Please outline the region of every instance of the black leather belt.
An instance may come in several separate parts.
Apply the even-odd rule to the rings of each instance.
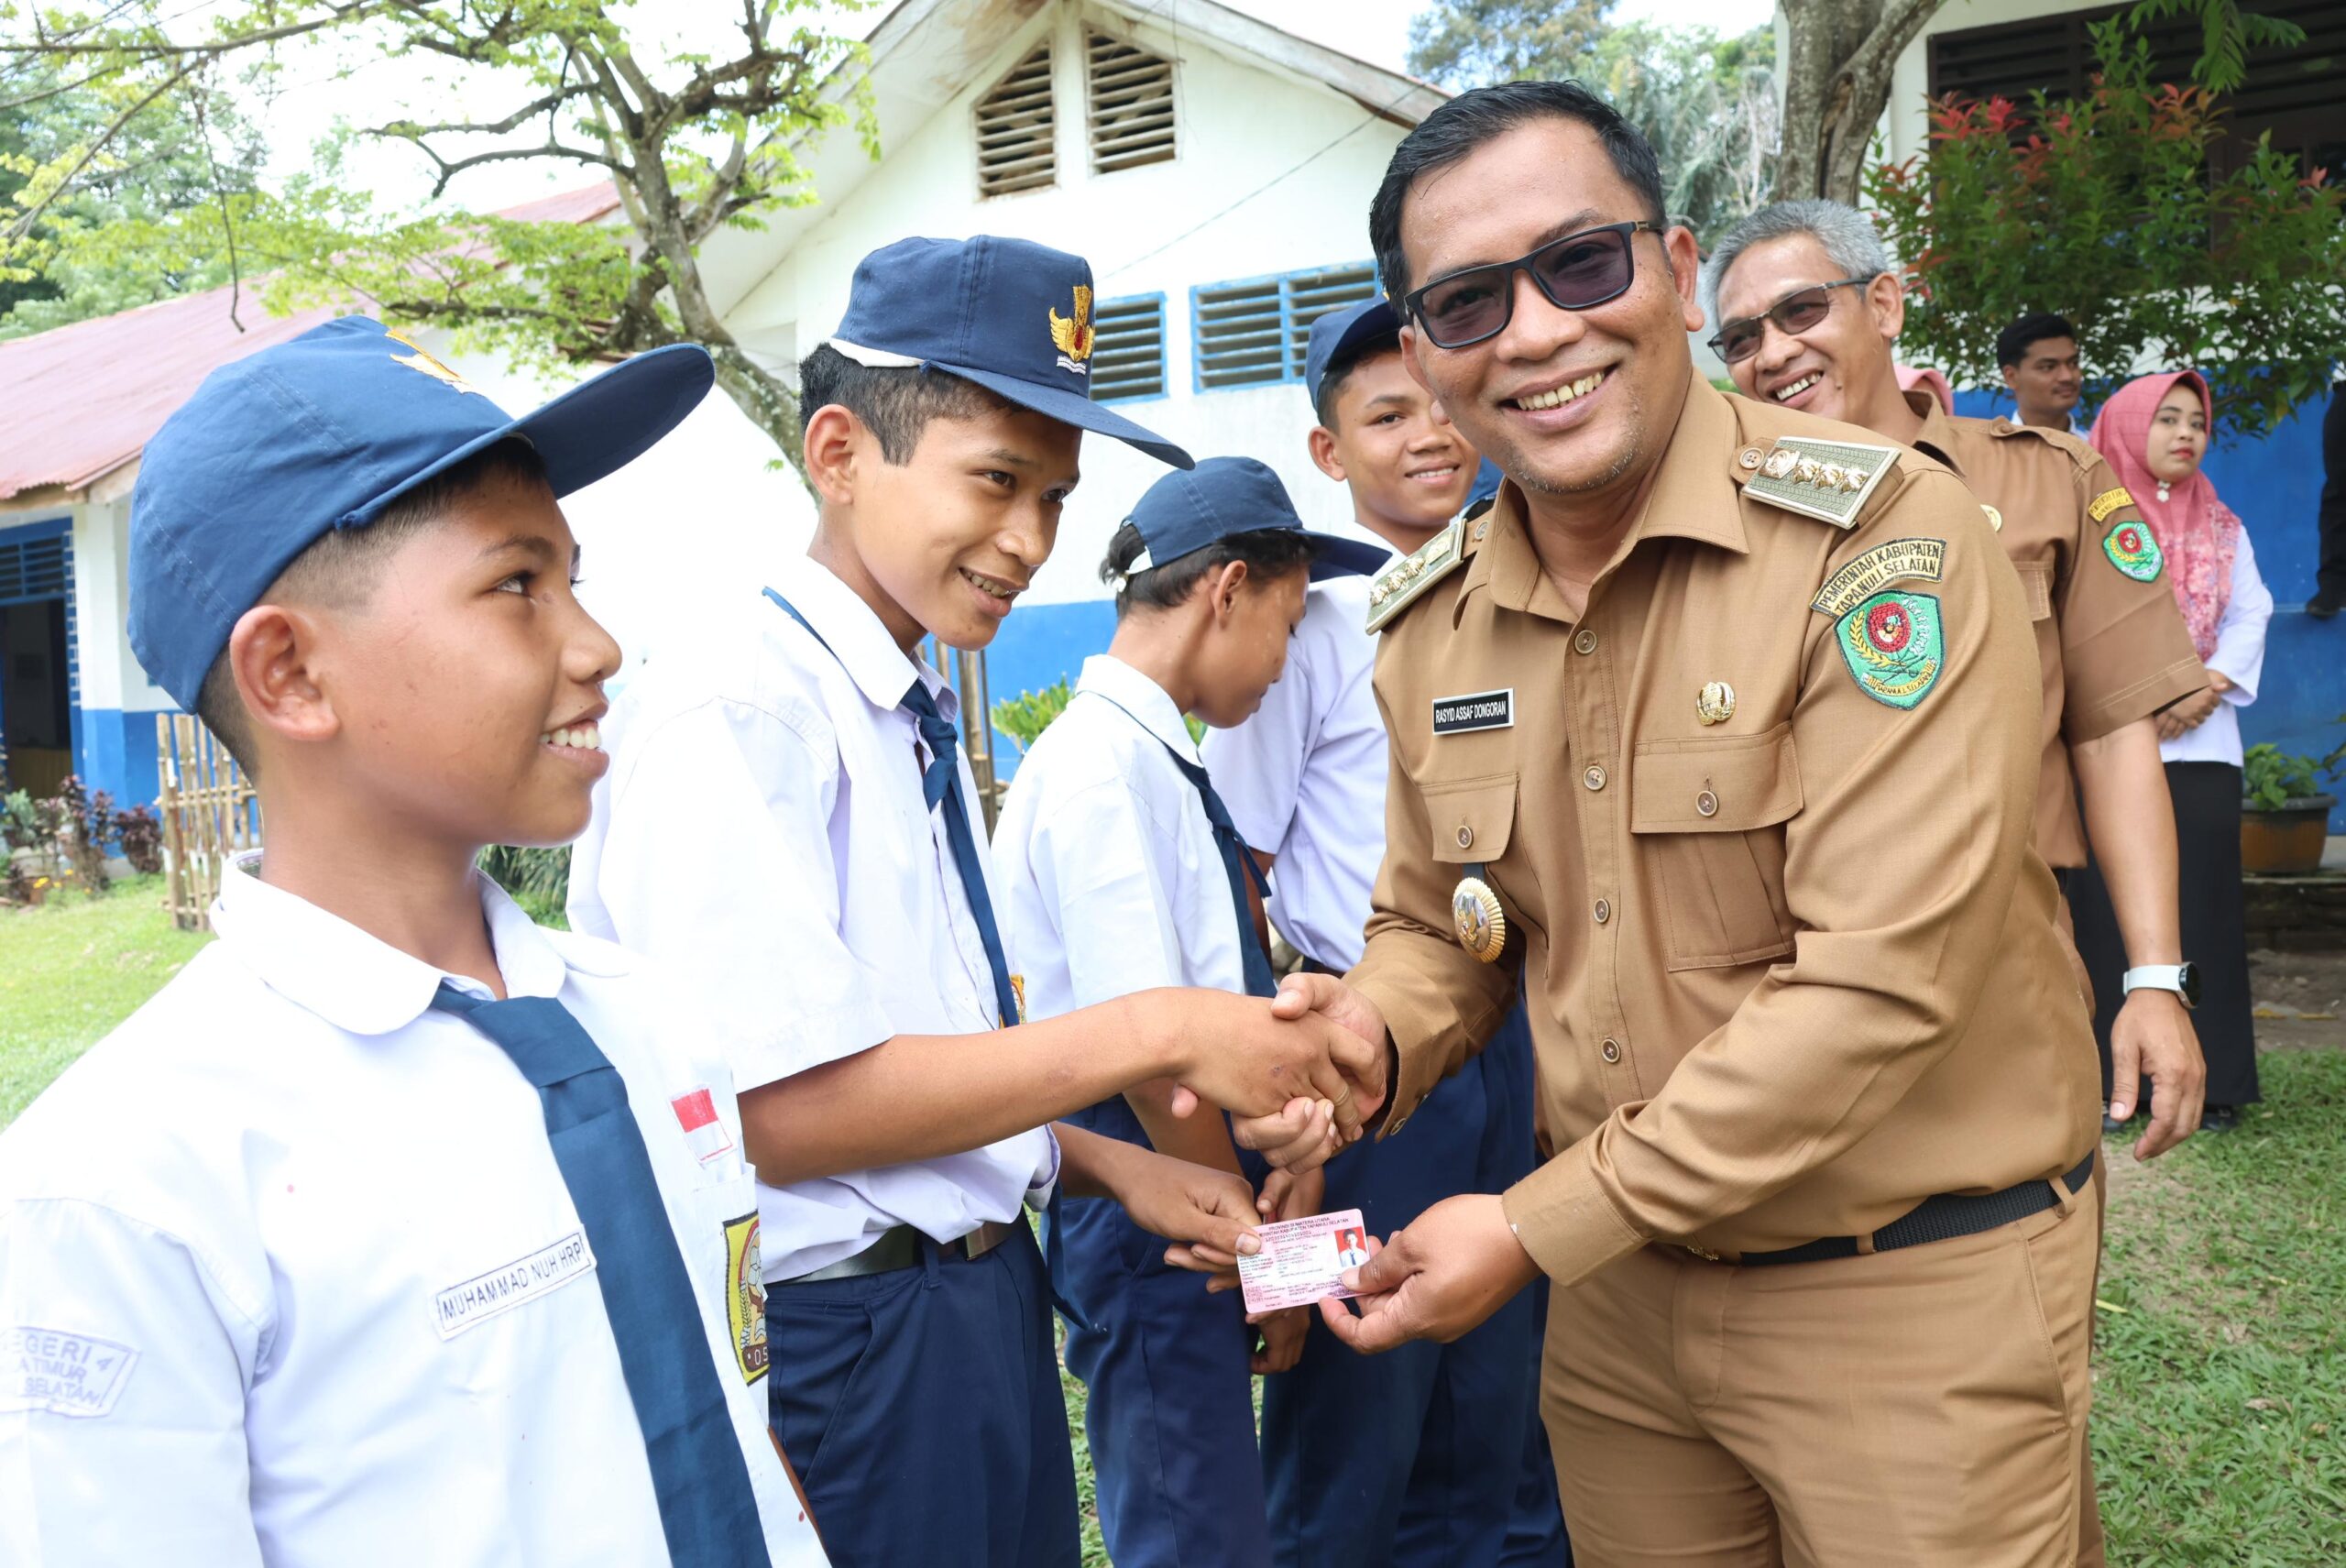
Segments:
[[[1872,1234],[1870,1250],[1862,1246],[1858,1236],[1824,1237],[1792,1248],[1744,1254],[1733,1262],[1745,1266],[1770,1266],[1858,1256],[1868,1250],[1882,1252],[1982,1233],[2058,1206],[2065,1195],[2052,1181],[2034,1180],[1983,1195],[1942,1194],[1929,1198],[1904,1215]],[[2083,1159],[2060,1179],[2070,1196],[2080,1192],[2092,1175],[2097,1151],[2090,1148]],[[1716,1258],[1716,1255],[1689,1247],[1699,1255]]]
[[[942,1261],[975,1260],[994,1249],[1014,1235],[1014,1223],[988,1222],[965,1235],[951,1242],[937,1243],[915,1226],[900,1225],[882,1234],[871,1245],[854,1255],[786,1281],[777,1282],[777,1288],[860,1277],[922,1266],[932,1252]]]

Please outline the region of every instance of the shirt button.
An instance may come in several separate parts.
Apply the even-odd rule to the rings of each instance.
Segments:
[[[1601,1042],[1600,1053],[1604,1060],[1608,1064],[1617,1064],[1621,1057],[1621,1049],[1617,1040],[1607,1037]]]
[[[1606,924],[1609,919],[1610,914],[1609,901],[1600,898],[1595,902],[1593,912],[1595,922],[1600,925]]]
[[[1606,773],[1602,765],[1592,764],[1584,771],[1584,779],[1586,788],[1592,791],[1599,791],[1604,787],[1606,781]]]
[[[1474,836],[1471,827],[1463,824],[1456,829],[1456,843],[1462,849],[1468,848],[1472,843]]]
[[[1593,654],[1596,650],[1599,639],[1593,630],[1583,629],[1575,635],[1573,646],[1578,653],[1584,655]]]
[[[1698,814],[1706,818],[1715,816],[1718,809],[1719,804],[1716,795],[1708,788],[1699,793],[1696,798],[1695,805]]]

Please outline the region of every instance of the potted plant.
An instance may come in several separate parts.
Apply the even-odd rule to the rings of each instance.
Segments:
[[[2329,814],[2337,803],[2336,796],[2320,789],[2320,779],[2336,774],[2346,753],[2346,743],[2319,759],[2282,751],[2270,742],[2251,746],[2244,754],[2242,834],[2242,867],[2246,873],[2306,874],[2319,870],[2325,844]]]

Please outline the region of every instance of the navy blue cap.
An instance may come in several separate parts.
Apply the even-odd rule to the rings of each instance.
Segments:
[[[1476,476],[1470,489],[1463,514],[1470,516],[1495,499],[1504,480],[1504,475],[1488,457],[1480,458]]]
[[[1362,346],[1375,338],[1397,334],[1401,323],[1387,300],[1378,295],[1317,318],[1310,326],[1307,348],[1305,378],[1308,393],[1316,408],[1331,365],[1356,355]]]
[[[1379,572],[1391,555],[1383,545],[1305,530],[1279,477],[1266,465],[1252,458],[1225,456],[1205,459],[1189,471],[1164,476],[1143,495],[1129,517],[1147,548],[1127,571],[1128,576],[1168,565],[1230,535],[1277,530],[1297,532],[1313,543],[1314,552],[1310,580]]]
[[[203,681],[237,621],[301,552],[330,530],[367,526],[394,499],[499,440],[522,436],[536,449],[557,496],[577,489],[617,470],[650,448],[697,406],[714,380],[710,357],[696,345],[653,349],[601,373],[517,421],[419,346],[368,317],[343,317],[212,372],[146,445],[131,506],[128,638],[140,664],[183,708],[193,709]]]
[[[966,240],[908,237],[869,254],[855,269],[847,312],[828,345],[850,359],[872,367],[926,367],[961,377],[1019,406],[1071,425],[1117,439],[1184,470],[1192,461],[1185,450],[1092,400],[1090,378],[1094,339],[1092,276],[1088,263],[1079,257],[1023,240],[980,235]]]

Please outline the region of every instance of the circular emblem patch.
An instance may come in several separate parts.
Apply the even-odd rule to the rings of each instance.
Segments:
[[[2137,519],[2119,522],[2106,536],[2103,543],[2105,554],[2119,571],[2133,580],[2147,583],[2157,579],[2163,568],[2164,554],[2148,523]]]
[[[1913,632],[1912,620],[1904,605],[1894,600],[1875,603],[1868,614],[1866,625],[1867,634],[1874,648],[1885,654],[1896,654],[1904,649],[1911,641]]]
[[[1485,964],[1497,960],[1503,951],[1507,935],[1507,924],[1502,906],[1494,890],[1478,877],[1463,877],[1453,894],[1453,924],[1462,948]]]

